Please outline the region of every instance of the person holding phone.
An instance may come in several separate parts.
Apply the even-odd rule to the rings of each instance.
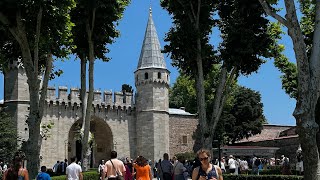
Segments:
[[[211,155],[209,150],[204,149],[200,149],[197,153],[197,157],[201,163],[201,165],[200,166],[195,168],[192,173],[192,180],[223,180],[222,172],[220,168],[217,166],[210,163],[211,161]]]

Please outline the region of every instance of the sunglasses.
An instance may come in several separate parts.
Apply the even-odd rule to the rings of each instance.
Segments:
[[[207,160],[208,160],[209,157],[205,157],[203,158],[199,158],[200,161]]]

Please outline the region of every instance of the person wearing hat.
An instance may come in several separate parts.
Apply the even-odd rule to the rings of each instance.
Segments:
[[[232,154],[231,156],[230,154],[228,162],[229,168],[229,170],[230,174],[234,174],[236,169],[236,162]]]

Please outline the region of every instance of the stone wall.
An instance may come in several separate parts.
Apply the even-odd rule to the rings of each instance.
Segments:
[[[135,133],[132,124],[135,124],[135,112],[128,109],[116,109],[96,107],[92,113],[90,132],[94,135],[93,158],[93,163],[95,167],[99,165],[99,160],[104,159],[109,159],[111,150],[116,150],[119,157],[129,157],[133,155],[132,152],[135,152],[135,147],[130,141],[135,138]],[[45,108],[42,124],[54,123],[48,134],[49,136],[43,141],[40,154],[42,158],[41,161],[41,165],[45,165],[51,168],[57,160],[69,159],[76,155],[76,137],[80,128],[82,123],[81,112],[81,108],[77,106],[70,106],[63,103],[61,104],[55,104],[49,103]]]
[[[176,115],[171,115],[170,113],[169,129],[169,133],[170,137],[169,142],[169,147],[170,157],[171,157],[178,153],[189,152],[193,152],[193,146],[195,141],[194,141],[192,137],[197,127],[198,123],[198,119],[194,116]]]

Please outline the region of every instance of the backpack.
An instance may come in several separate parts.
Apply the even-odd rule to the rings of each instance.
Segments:
[[[261,162],[260,163],[260,159],[256,159],[254,162],[254,165],[258,167],[259,166]]]

